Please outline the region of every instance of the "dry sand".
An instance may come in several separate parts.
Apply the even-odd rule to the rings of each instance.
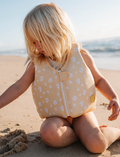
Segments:
[[[63,148],[52,148],[46,145],[42,142],[40,138],[39,133],[40,126],[43,120],[40,119],[35,107],[32,97],[31,92],[31,88],[29,88],[25,93],[13,102],[0,110],[0,135],[2,136],[0,139],[0,152],[3,151],[3,155],[4,154],[4,150],[2,150],[3,144],[4,141],[6,142],[5,151],[6,151],[8,147],[9,146],[13,152],[21,152],[19,153],[15,153],[11,155],[7,155],[10,157],[44,157],[42,156],[49,157],[74,157],[72,156],[79,157],[115,157],[120,157],[120,141],[118,141],[112,144],[104,153],[100,154],[93,154],[87,151],[85,147],[79,141],[67,147]],[[12,56],[0,56],[0,94],[2,94],[8,87],[19,79],[22,75],[25,70],[24,61],[25,63],[25,58]],[[120,115],[117,120],[113,121],[108,121],[108,117],[111,113],[111,111],[108,111],[107,108],[106,104],[109,101],[105,98],[97,91],[97,107],[95,111],[94,112],[97,118],[100,125],[106,125],[113,126],[115,127],[120,126]],[[120,98],[120,71],[116,71],[100,70],[100,71],[103,75],[109,81]],[[6,138],[6,134],[11,132],[12,131],[13,131],[12,136],[13,134],[13,138],[11,139]],[[16,132],[17,132],[21,133],[16,135]],[[16,149],[19,147],[21,149]],[[8,139],[8,141],[4,140],[7,139]],[[9,145],[12,143],[12,146]],[[14,131],[17,129],[18,131]],[[23,130],[25,131],[20,131]],[[27,139],[26,137],[27,134]],[[12,142],[10,141],[13,140]],[[20,145],[17,144],[19,143]],[[24,145],[25,147],[22,146]],[[23,149],[24,151],[21,150]]]

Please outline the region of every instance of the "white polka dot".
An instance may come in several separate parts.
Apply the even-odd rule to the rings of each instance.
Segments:
[[[82,87],[85,85],[82,83],[81,86]]]
[[[47,83],[43,84],[46,86],[47,86]]]
[[[40,81],[43,81],[43,76],[41,76],[40,79]]]
[[[80,68],[80,71],[78,72],[82,73],[83,72],[83,68]]]
[[[77,64],[80,64],[79,60],[78,62],[77,60]]]
[[[54,99],[53,104],[56,105],[57,103],[56,99],[55,101]]]
[[[83,95],[86,95],[86,90],[83,90]]]
[[[64,107],[63,106],[59,107],[63,110],[61,111],[64,111]]]
[[[75,81],[79,84],[80,84],[80,80],[79,78]]]
[[[75,107],[76,105],[74,102],[73,106]]]
[[[83,108],[83,101],[81,101],[80,104]]]
[[[41,102],[39,102],[38,105],[41,106],[42,106]]]
[[[76,61],[74,60],[76,60],[74,56],[70,59],[74,62]]]
[[[48,82],[49,81],[50,84],[52,82],[52,78],[49,78]]]
[[[74,76],[72,75],[74,74],[70,73],[70,78]]]
[[[46,92],[43,92],[43,96],[45,93]]]
[[[93,92],[90,92],[90,96],[93,95]]]
[[[41,92],[42,92],[42,88],[40,87],[37,89]]]
[[[77,100],[77,96],[73,96],[73,101]]]
[[[48,114],[48,109],[46,108],[45,109],[45,110]]]
[[[48,104],[49,100],[48,97],[47,99],[46,97],[45,100]]]
[[[59,84],[59,83],[55,86],[59,89],[60,89]]]

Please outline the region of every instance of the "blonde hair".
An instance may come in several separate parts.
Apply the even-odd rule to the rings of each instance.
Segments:
[[[25,39],[26,47],[28,55],[29,56],[31,60],[37,59],[37,61],[43,61],[46,57],[37,51],[34,42],[37,41],[42,43],[42,45],[43,49],[47,55],[48,54],[53,60],[53,56],[57,59],[55,60],[61,64],[62,64],[70,50],[73,42],[75,41],[75,33],[74,33],[72,25],[66,13],[60,8],[56,5],[52,3],[46,3],[37,6],[30,11],[25,18],[23,23],[23,27]]]

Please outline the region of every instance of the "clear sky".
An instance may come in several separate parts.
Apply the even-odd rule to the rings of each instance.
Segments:
[[[23,34],[22,25],[24,18],[28,12],[32,9],[37,5],[43,3],[52,2],[56,4],[66,11],[72,22],[76,33],[76,37],[78,41],[84,41],[97,39],[101,39],[115,37],[119,37],[120,35],[120,0],[18,0],[0,0],[0,51],[7,50],[12,50],[21,48],[25,48],[24,42],[24,38]]]

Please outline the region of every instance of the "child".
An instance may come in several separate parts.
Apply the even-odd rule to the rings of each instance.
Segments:
[[[97,69],[93,60],[91,56],[88,51],[81,48],[80,44],[75,44],[75,39],[74,32],[67,16],[65,12],[53,3],[48,4],[43,4],[39,5],[29,12],[24,21],[23,25],[26,45],[29,58],[28,59],[29,63],[25,72],[21,78],[14,84],[7,89],[0,97],[0,108],[1,108],[8,104],[18,97],[27,90],[27,89],[32,83],[32,92],[35,103],[39,114],[41,118],[46,118],[46,119],[41,126],[40,131],[40,135],[43,142],[50,146],[55,147],[64,147],[73,143],[80,139],[83,144],[90,152],[97,153],[101,153],[111,145],[115,141],[120,139],[120,129],[106,126],[99,126],[99,125],[93,111],[95,107],[96,100],[95,87],[110,101],[108,108],[109,110],[112,109],[112,113],[108,120],[114,120],[118,117],[120,108],[118,97],[110,85]]]

